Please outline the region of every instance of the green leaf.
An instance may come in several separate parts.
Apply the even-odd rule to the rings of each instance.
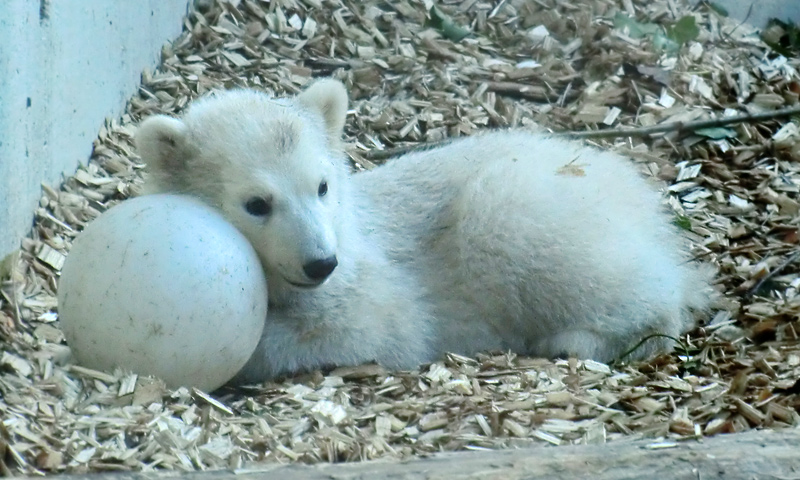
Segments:
[[[712,127],[710,128],[704,128],[695,130],[694,133],[703,136],[716,140],[719,140],[725,138],[734,138],[737,136],[737,132],[733,129],[720,127]]]
[[[667,27],[667,36],[673,41],[679,45],[682,45],[694,40],[699,36],[700,31],[695,21],[695,17],[691,15],[687,15],[678,20],[674,25]]]
[[[690,231],[692,226],[689,217],[684,216],[680,215],[676,215],[676,216],[672,223],[683,230]]]
[[[641,38],[650,35],[654,35],[660,31],[660,27],[656,24],[648,23],[647,24],[641,23],[632,18],[618,12],[614,18],[614,28],[621,30],[628,29],[628,36],[635,39]]]
[[[451,18],[434,5],[429,9],[430,19],[427,23],[430,26],[438,30],[446,38],[454,42],[458,42],[470,34],[471,32],[466,28],[453,22]]]
[[[654,48],[661,51],[672,52],[677,52],[680,48],[680,44],[676,42],[667,36],[664,31],[660,31],[653,35],[652,40]]]
[[[618,13],[614,18],[614,27],[621,30],[627,30],[628,34],[631,38],[637,39],[647,37],[651,38],[654,47],[660,51],[675,52],[679,50],[681,45],[695,39],[699,36],[699,29],[695,22],[694,16],[688,15],[682,18],[674,24],[665,28],[657,24],[651,23],[642,23],[621,13]]]

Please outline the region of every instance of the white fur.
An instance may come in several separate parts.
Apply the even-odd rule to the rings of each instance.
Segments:
[[[681,237],[662,208],[659,194],[622,157],[551,136],[518,131],[494,132],[454,141],[444,146],[407,155],[371,171],[350,176],[339,147],[347,106],[346,92],[339,82],[323,79],[295,98],[275,99],[254,91],[229,91],[195,102],[181,120],[157,116],[144,121],[137,135],[138,149],[151,170],[150,191],[176,191],[198,196],[224,213],[250,240],[259,254],[269,281],[270,309],[259,348],[235,381],[254,382],[302,370],[375,361],[390,368],[409,368],[439,358],[447,351],[470,355],[485,350],[507,349],[538,356],[574,355],[608,362],[651,333],[678,336],[692,325],[691,311],[707,308],[710,271],[686,260]],[[311,289],[292,285],[309,281],[302,267],[309,261],[336,254],[339,264],[327,280]],[[273,209],[268,217],[253,217],[243,205],[254,197],[271,198]],[[635,359],[669,348],[671,341],[657,337],[636,352]],[[327,182],[328,194],[319,197],[320,182]]]

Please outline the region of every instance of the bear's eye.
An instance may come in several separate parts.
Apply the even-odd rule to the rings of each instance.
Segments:
[[[318,191],[319,198],[320,197],[322,197],[326,195],[328,191],[328,185],[326,181],[322,181],[319,186]]]
[[[267,199],[259,197],[253,197],[246,202],[244,206],[246,211],[251,215],[259,217],[267,216],[271,213],[272,209],[271,201]]]

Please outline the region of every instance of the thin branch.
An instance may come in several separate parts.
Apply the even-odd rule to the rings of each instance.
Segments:
[[[768,112],[689,122],[674,122],[639,128],[625,129],[616,129],[574,132],[561,132],[556,134],[574,138],[607,138],[630,137],[643,137],[658,133],[663,133],[673,131],[680,133],[706,128],[719,127],[727,125],[760,121],[787,117],[800,114],[800,107],[792,107]],[[417,144],[381,150],[373,150],[363,153],[364,157],[371,161],[382,160],[412,152],[430,149],[448,143],[451,139],[421,144]]]
[[[787,117],[800,114],[800,107],[792,107],[768,112],[689,122],[673,122],[645,127],[629,129],[615,129],[577,132],[564,132],[568,136],[574,138],[607,138],[630,137],[645,137],[656,133],[675,132],[681,133],[700,129],[724,126],[734,124],[760,121]]]
[[[800,258],[800,250],[792,255],[781,264],[762,278],[752,287],[745,293],[744,298],[748,298],[751,297],[757,293],[765,283],[776,276],[787,267],[799,258]]]
[[[641,340],[634,346],[619,356],[610,363],[611,366],[619,365],[627,357],[636,351],[646,342],[653,338],[666,338],[674,341],[682,352],[688,357],[689,356],[688,347],[678,338],[669,335],[658,333],[654,333],[649,335],[648,335]]]
[[[570,100],[578,97],[579,91],[572,90],[570,86],[560,95],[556,92],[548,88],[538,85],[531,85],[514,82],[500,81],[486,82],[487,90],[503,95],[528,99],[529,100],[544,102],[550,102],[553,98],[564,97],[565,100]]]
[[[451,139],[447,139],[437,141],[410,145],[392,148],[380,150],[372,150],[365,152],[359,152],[363,157],[370,161],[379,161],[402,155],[409,153],[431,149],[443,145],[453,140]]]
[[[730,38],[736,30],[747,22],[752,14],[753,8],[755,5],[755,1],[752,1],[748,9],[747,13],[743,20],[732,30],[728,36]]]

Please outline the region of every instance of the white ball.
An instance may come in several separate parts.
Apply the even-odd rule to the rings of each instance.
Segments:
[[[192,386],[208,392],[225,384],[242,368],[257,346],[267,315],[267,283],[257,255],[245,237],[213,209],[190,197],[161,194],[130,199],[114,207],[89,224],[76,239],[62,270],[58,291],[59,319],[66,338],[78,363],[97,370],[110,371],[118,367],[135,373],[160,377],[171,387]]]

